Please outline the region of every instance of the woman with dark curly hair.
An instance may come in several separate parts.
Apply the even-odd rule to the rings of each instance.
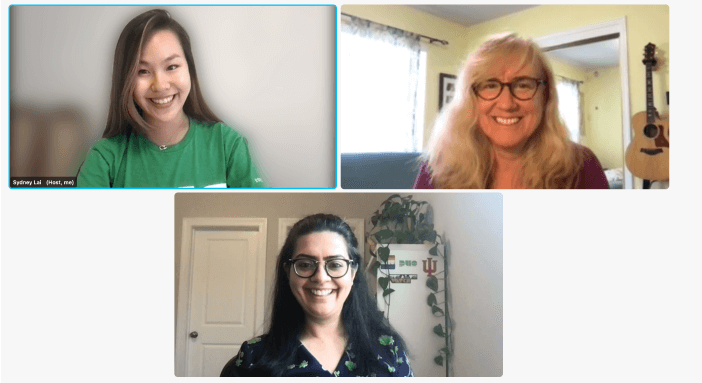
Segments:
[[[272,309],[268,332],[244,343],[236,356],[229,361],[222,371],[222,376],[413,376],[403,339],[384,319],[369,291],[357,240],[348,224],[335,215],[316,214],[298,221],[292,228],[278,257]]]

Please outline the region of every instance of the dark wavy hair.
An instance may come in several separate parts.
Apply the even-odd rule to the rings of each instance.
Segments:
[[[359,265],[352,288],[342,310],[342,320],[356,356],[354,361],[357,365],[359,375],[371,375],[383,367],[378,361],[376,355],[371,347],[371,343],[376,343],[381,335],[390,335],[404,347],[404,340],[389,324],[378,309],[376,303],[371,294],[364,270],[364,264],[358,249],[359,244],[350,226],[340,217],[329,214],[315,214],[302,219],[293,226],[278,257],[270,323],[267,335],[263,339],[265,353],[254,368],[264,374],[270,374],[274,376],[281,376],[288,365],[292,364],[296,349],[299,345],[298,338],[305,324],[305,314],[290,288],[285,262],[292,257],[299,238],[312,233],[328,231],[340,234],[346,242],[349,256]]]
[[[136,76],[142,48],[156,32],[167,30],[175,33],[178,38],[185,55],[189,70],[191,85],[191,90],[184,104],[183,110],[187,116],[205,122],[222,122],[219,118],[210,110],[202,95],[198,79],[189,36],[183,27],[171,17],[167,11],[160,9],[154,9],[143,13],[132,19],[124,28],[118,40],[115,51],[108,117],[106,127],[103,134],[104,138],[114,137],[128,132],[132,129],[142,132],[152,129],[144,119],[142,109],[134,102],[133,95]]]

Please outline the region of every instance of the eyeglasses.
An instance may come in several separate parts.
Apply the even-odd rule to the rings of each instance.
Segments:
[[[332,259],[324,262],[324,268],[327,274],[332,278],[340,278],[346,275],[350,267],[351,266],[357,264],[354,260],[340,258],[338,259]],[[298,276],[302,278],[311,278],[317,272],[320,261],[304,258],[300,258],[298,259],[286,261],[286,264],[293,264],[293,269]]]
[[[527,77],[520,77],[509,83],[503,83],[497,80],[493,79],[474,84],[472,88],[477,95],[481,98],[488,101],[493,100],[499,97],[505,85],[509,87],[510,92],[516,99],[524,101],[532,99],[535,95],[538,89],[540,84],[544,84],[548,81]]]

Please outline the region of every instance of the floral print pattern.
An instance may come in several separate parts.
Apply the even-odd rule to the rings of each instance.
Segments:
[[[354,360],[353,346],[349,344],[336,369],[332,372],[325,369],[301,343],[296,347],[296,363],[287,366],[285,376],[303,376],[307,377],[318,376],[336,377],[345,376],[357,376],[357,366]],[[401,344],[396,344],[392,336],[380,336],[377,345],[373,347],[377,355],[377,359],[386,367],[370,376],[413,376],[406,354]],[[254,369],[255,365],[262,353],[264,345],[261,341],[263,337],[256,337],[244,343],[235,357],[223,369],[222,376],[262,376],[264,372]]]

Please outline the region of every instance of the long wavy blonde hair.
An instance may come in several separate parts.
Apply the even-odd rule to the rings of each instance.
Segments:
[[[456,94],[451,102],[445,106],[435,123],[427,150],[421,158],[428,163],[435,188],[491,188],[495,161],[492,145],[478,125],[477,96],[472,90],[472,85],[487,79],[488,74],[506,58],[522,58],[520,66],[529,65],[546,81],[543,116],[540,124],[524,145],[522,188],[573,188],[578,173],[583,165],[583,156],[581,150],[569,140],[567,131],[559,117],[556,84],[553,72],[545,56],[533,41],[521,38],[513,33],[491,36],[477,51],[467,57],[467,61],[458,76]]]

